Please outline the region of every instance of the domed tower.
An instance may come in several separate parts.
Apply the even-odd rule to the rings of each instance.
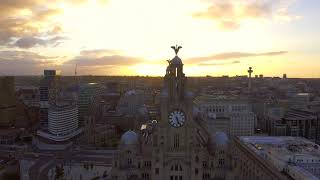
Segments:
[[[137,146],[139,144],[138,135],[133,131],[130,130],[126,132],[121,136],[120,146],[125,147],[133,146]]]
[[[177,46],[171,46],[171,47],[175,52],[176,56],[171,60],[168,60],[169,65],[167,67],[165,78],[165,88],[168,92],[169,100],[175,102],[179,101],[183,101],[184,97],[185,81],[186,80],[185,75],[183,72],[183,64],[181,59],[177,55],[179,51],[179,50],[183,47],[175,45]]]
[[[208,147],[209,153],[213,155],[214,156],[213,163],[213,167],[215,168],[214,177],[218,179],[223,179],[226,177],[227,171],[226,171],[230,165],[229,150],[229,139],[225,132],[217,132],[215,134],[211,133],[209,138]]]
[[[138,134],[133,131],[129,130],[122,135],[121,138],[119,146],[120,154],[120,167],[124,168],[128,168],[135,167],[137,166],[136,161],[137,163],[136,157],[137,159],[137,154],[141,153],[140,152],[140,146]]]
[[[227,149],[229,144],[229,139],[225,132],[216,132],[215,134],[211,133],[209,139],[208,145],[209,151],[213,153],[218,153],[219,155],[219,151],[223,151]]]

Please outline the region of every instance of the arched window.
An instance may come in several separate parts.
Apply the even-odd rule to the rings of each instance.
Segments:
[[[218,160],[219,166],[224,166],[224,158],[223,160],[222,158]]]
[[[195,175],[199,174],[198,173],[198,168],[195,168]]]
[[[170,176],[170,180],[183,180],[183,175],[182,177],[180,172],[183,171],[182,165],[178,163],[175,164],[171,166],[171,171],[173,171]]]
[[[179,136],[180,135],[176,134],[174,136],[174,148],[179,148]]]
[[[142,178],[145,179],[149,179],[149,174],[147,173],[142,173]]]
[[[171,171],[183,171],[182,166],[180,164],[176,164],[171,166]]]

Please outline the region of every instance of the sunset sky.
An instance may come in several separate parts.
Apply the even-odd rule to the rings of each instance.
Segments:
[[[320,78],[320,0],[314,0],[95,0],[49,0],[0,0],[0,75],[41,75],[44,69],[55,69],[60,70],[62,75],[73,75],[76,64],[80,75],[146,75],[157,76],[165,74],[166,60],[174,57],[174,51],[169,47],[177,44],[182,46],[179,55],[185,65],[185,72],[187,76],[202,76],[241,75],[246,74],[248,67],[252,65],[255,74],[263,74],[267,76],[281,76],[285,72],[290,77],[305,77]]]

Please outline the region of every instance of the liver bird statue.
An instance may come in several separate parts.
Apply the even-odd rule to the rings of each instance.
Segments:
[[[175,52],[176,56],[177,55],[179,51],[182,47],[177,45],[175,46],[171,46],[171,47]]]

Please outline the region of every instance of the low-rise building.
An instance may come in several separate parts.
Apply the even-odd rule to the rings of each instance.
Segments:
[[[290,109],[286,111],[281,108],[270,108],[269,111],[267,115],[268,131],[270,135],[275,136],[297,136],[304,137],[314,142],[316,141],[316,136],[318,129],[319,119],[316,113],[308,110],[292,109]]]
[[[194,102],[196,106],[200,111],[200,115],[204,121],[207,121],[207,126],[211,127],[210,124],[220,124],[220,125],[224,124],[228,124],[229,129],[228,134],[232,136],[236,136],[253,135],[254,133],[255,123],[256,117],[254,113],[252,112],[251,107],[247,100],[235,97],[219,96],[213,96],[208,95],[204,96],[198,96]],[[220,131],[224,131],[221,128]],[[213,129],[214,125],[212,125]]]
[[[242,180],[253,179],[274,180],[279,179],[283,180],[287,179],[302,180],[306,179],[311,180],[320,178],[320,146],[304,138],[284,136],[280,137],[268,136],[242,136],[234,138],[232,153],[233,157],[238,179]]]

